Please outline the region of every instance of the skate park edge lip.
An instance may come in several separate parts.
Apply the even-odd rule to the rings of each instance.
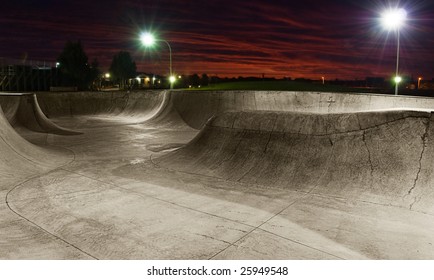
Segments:
[[[17,92],[0,92],[0,96],[21,96],[32,95],[35,93],[27,92],[23,93]]]

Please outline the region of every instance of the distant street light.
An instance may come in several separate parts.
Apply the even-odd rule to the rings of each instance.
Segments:
[[[176,78],[177,77],[173,76],[172,69],[172,50],[170,44],[165,40],[159,39],[155,39],[155,38],[152,33],[145,32],[140,35],[140,39],[143,45],[149,47],[147,46],[152,46],[155,42],[160,41],[166,43],[169,49],[169,61],[170,59],[169,68],[169,72],[170,74],[169,79],[170,85],[170,89],[173,89],[173,85],[176,80]]]
[[[420,89],[420,85],[422,78],[423,77],[419,77],[418,80],[418,84],[417,89]]]
[[[397,9],[390,9],[384,12],[381,17],[381,21],[384,28],[391,30],[396,31],[397,35],[397,55],[396,64],[395,87],[395,95],[399,94],[398,93],[398,84],[402,79],[398,76],[399,62],[400,39],[400,34],[399,29],[404,25],[406,18],[407,14],[405,10],[401,8]]]

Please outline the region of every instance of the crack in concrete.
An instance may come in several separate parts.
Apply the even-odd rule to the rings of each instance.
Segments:
[[[269,135],[268,139],[263,152],[265,154],[267,153],[268,147],[272,137],[273,133],[274,132],[270,132]]]
[[[269,136],[266,144],[265,145],[265,149],[264,147],[263,153],[266,154],[268,149],[269,144],[274,133],[274,131],[277,121],[278,116],[276,114],[275,116],[274,123],[271,132],[270,131]],[[253,164],[246,173],[237,180],[237,182],[239,182],[247,176],[256,166],[256,164]]]
[[[238,115],[234,115],[236,116],[233,118],[232,124],[230,128],[235,129],[234,127],[235,125],[236,120],[238,119]]]
[[[230,156],[222,160],[221,162],[217,163],[217,165],[213,170],[220,168],[224,163],[228,162],[234,158],[238,149],[243,141],[245,132],[243,131],[240,136],[239,139],[239,140],[233,149],[233,153],[230,154]]]
[[[363,131],[362,140],[365,146],[368,153],[368,160],[370,167],[370,171],[371,179],[373,178],[374,168],[372,161],[371,151],[370,150],[367,144],[366,139],[366,130]]]
[[[357,114],[355,114],[359,127],[360,130],[363,130],[360,120],[359,115]]]
[[[414,209],[412,209],[414,205],[414,204],[418,203],[421,199],[421,197],[419,197],[415,196],[413,201],[410,205],[409,209],[412,210]]]
[[[245,171],[245,175],[244,173],[240,178],[236,180],[236,182],[240,182],[241,181],[250,173],[251,173],[251,172],[256,166],[257,165],[252,165],[246,173]]]
[[[265,153],[263,154],[267,153],[267,150],[273,134],[274,132],[277,121],[278,115],[276,114],[273,122],[273,126],[271,132],[270,132],[268,140],[266,144],[263,152]]]
[[[300,133],[301,129],[297,132],[286,131],[282,131],[280,132],[289,135],[299,135],[306,136],[321,137],[333,135],[345,135],[353,133],[357,133],[361,131],[369,130],[377,128],[384,126],[387,126],[393,123],[401,121],[408,119],[427,119],[429,122],[429,117],[421,116],[405,116],[407,117],[398,118],[394,120],[385,122],[378,124],[373,125],[360,129],[353,129],[345,131],[334,131],[323,133]],[[244,132],[263,133],[270,132],[270,130],[246,129],[248,128],[230,128],[215,126],[222,129],[243,130]],[[397,139],[396,136],[395,139]]]
[[[72,164],[76,159],[76,155],[74,151],[65,147],[61,147],[72,152],[73,159],[57,167],[47,171],[40,174],[36,174],[20,182],[12,187],[6,194],[4,201],[8,209],[17,216],[24,220],[29,224],[32,225],[54,239],[55,240],[65,244],[67,248],[69,246],[77,250],[93,259],[99,260],[97,257],[82,249],[53,232],[50,231],[34,221],[15,210],[12,205],[13,203],[10,197],[12,193],[23,186],[27,183],[31,181],[56,171],[61,170],[65,170],[64,168]],[[56,147],[60,147],[62,146],[50,145]]]
[[[411,195],[417,186],[417,185],[422,168],[422,161],[423,157],[427,144],[428,135],[430,126],[430,118],[425,125],[425,131],[422,137],[422,150],[419,159],[419,166],[414,182],[412,186],[408,191],[406,195],[407,196]],[[414,201],[410,204],[409,208],[411,211],[414,205],[418,200],[417,196],[414,196]]]
[[[209,235],[197,233],[192,233],[195,235],[203,237],[209,239],[220,242],[224,243],[228,245],[232,245],[233,244],[229,242],[224,240],[213,237]]]

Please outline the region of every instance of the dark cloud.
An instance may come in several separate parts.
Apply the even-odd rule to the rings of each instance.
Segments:
[[[18,0],[4,3],[0,12],[0,57],[20,58],[24,55],[30,59],[55,61],[67,40],[81,40],[90,59],[97,58],[103,68],[107,69],[114,54],[120,50],[129,51],[135,58],[141,71],[167,73],[168,59],[168,48],[163,44],[151,49],[144,49],[138,40],[139,33],[143,30],[152,31],[170,42],[173,50],[174,69],[182,74],[201,73],[219,74],[223,76],[260,74],[297,77],[363,78],[367,76],[385,76],[393,72],[394,67],[396,40],[395,34],[382,30],[378,23],[379,11],[389,5],[388,1],[374,0],[363,1],[339,0],[318,1],[314,0],[294,1],[281,0],[262,1],[258,0],[242,1],[214,0],[201,1],[139,0],[74,1]],[[434,9],[432,1],[424,0],[400,3],[409,11],[409,22],[401,33],[402,59],[402,71],[410,75],[422,75],[428,78],[434,77]]]

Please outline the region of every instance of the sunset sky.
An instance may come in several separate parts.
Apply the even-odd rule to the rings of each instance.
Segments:
[[[67,40],[81,41],[90,61],[97,58],[103,71],[107,71],[114,54],[121,50],[130,52],[138,67],[138,71],[150,73],[167,74],[169,65],[167,45],[160,44],[151,49],[145,49],[138,40],[141,31],[152,31],[158,37],[169,41],[173,51],[173,70],[180,74],[206,73],[223,77],[253,76],[305,78],[319,79],[322,75],[329,79],[363,79],[368,76],[392,76],[395,69],[396,53],[396,34],[383,29],[379,22],[380,13],[387,7],[396,6],[398,1],[360,0],[305,0],[301,1],[283,0],[260,1],[198,0],[175,1],[165,0],[144,1],[134,0],[76,1],[38,0],[6,0],[1,4],[0,19],[0,57],[24,60],[43,60],[55,62]],[[421,76],[427,79],[434,78],[434,0],[399,1],[399,4],[408,11],[408,20],[401,32],[401,72],[406,75]]]

